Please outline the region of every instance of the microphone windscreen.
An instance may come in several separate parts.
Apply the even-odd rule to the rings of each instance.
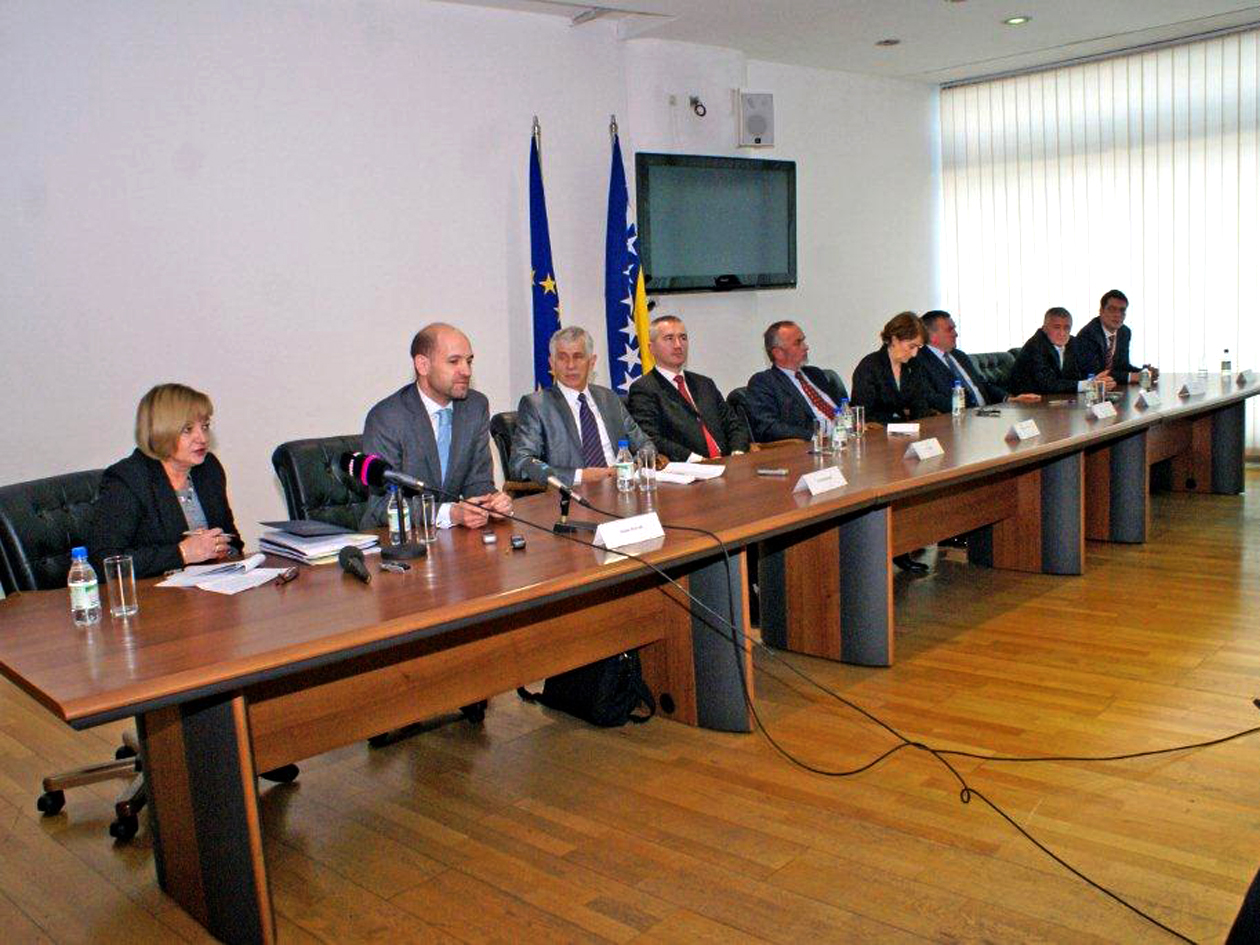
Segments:
[[[365,583],[370,583],[371,575],[368,570],[363,552],[357,547],[347,545],[341,549],[338,555],[338,562],[343,571],[350,574]]]
[[[375,454],[345,452],[341,455],[340,466],[350,477],[370,487],[381,487],[385,484],[384,474],[390,468],[389,464]]]

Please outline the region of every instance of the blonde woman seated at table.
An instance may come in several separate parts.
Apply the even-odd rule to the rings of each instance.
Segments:
[[[99,568],[102,558],[114,555],[131,555],[137,579],[153,576],[191,564],[222,560],[240,551],[242,544],[227,497],[225,470],[209,448],[209,435],[213,406],[207,395],[179,383],[156,385],[141,399],[136,412],[135,436],[137,447],[130,456],[105,469],[94,511],[89,552]]]

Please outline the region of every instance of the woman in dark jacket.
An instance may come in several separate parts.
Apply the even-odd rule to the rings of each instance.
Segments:
[[[926,385],[915,361],[920,349],[927,343],[928,334],[920,318],[914,312],[902,312],[888,321],[881,333],[882,347],[861,359],[854,371],[851,404],[865,406],[867,421],[882,424],[917,420],[935,413],[928,401]],[[909,553],[893,557],[893,561],[899,568],[914,573],[927,573],[928,566],[913,559]]]
[[[206,395],[180,384],[162,384],[146,393],[137,410],[135,434],[138,448],[129,456],[105,470],[94,512],[89,550],[98,567],[103,557],[124,554],[132,556],[136,578],[152,576],[190,564],[221,560],[237,553],[242,546],[227,497],[224,468],[207,447],[213,406]]]
[[[903,312],[890,319],[881,332],[882,347],[863,358],[856,367],[853,376],[851,404],[865,407],[867,421],[883,424],[916,420],[936,412],[929,405],[923,378],[914,359],[929,337],[922,322],[914,312]]]

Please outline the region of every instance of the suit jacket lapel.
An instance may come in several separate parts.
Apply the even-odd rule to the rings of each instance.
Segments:
[[[651,375],[659,387],[668,401],[700,420],[700,415],[697,407],[693,407],[683,396],[674,383],[672,383],[654,368]],[[684,371],[682,375],[690,393],[694,400],[696,397],[696,392]]]
[[[559,384],[543,390],[543,396],[551,402],[552,409],[558,413],[562,423],[567,432],[576,455],[580,457],[582,453],[582,443],[581,436],[568,402],[565,396],[559,389]]]
[[[626,431],[620,420],[620,412],[616,410],[610,399],[617,399],[617,394],[610,390],[592,386],[588,388],[599,412],[610,441],[611,446],[615,455],[619,440],[626,437]]]
[[[145,464],[149,475],[149,482],[153,498],[153,506],[158,513],[165,535],[179,535],[188,529],[188,524],[177,496],[160,461],[145,457],[150,460]],[[203,501],[203,511],[207,510]]]

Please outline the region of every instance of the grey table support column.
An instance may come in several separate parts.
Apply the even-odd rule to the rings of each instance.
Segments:
[[[1218,494],[1241,494],[1244,490],[1245,400],[1215,412],[1212,416],[1211,479],[1212,492]]]
[[[1111,541],[1126,543],[1142,543],[1146,541],[1148,488],[1148,471],[1146,461],[1146,434],[1144,430],[1111,443],[1110,450],[1110,513],[1109,528]]]
[[[839,526],[841,651],[843,662],[886,667],[892,663],[892,586],[890,570],[890,510],[885,505],[842,520]]]
[[[746,639],[743,630],[746,621],[743,606],[741,555],[731,555],[729,575],[725,559],[720,558],[689,573],[690,593],[722,617],[720,622],[706,612],[703,619],[693,603],[692,609],[692,635],[698,723],[701,727],[723,731],[750,732],[749,712],[745,703]],[[724,625],[733,613],[734,628]],[[734,642],[729,638],[733,628]]]
[[[1048,574],[1078,575],[1083,573],[1083,476],[1084,454],[1077,452],[1053,461],[1041,469],[1041,571]]]

